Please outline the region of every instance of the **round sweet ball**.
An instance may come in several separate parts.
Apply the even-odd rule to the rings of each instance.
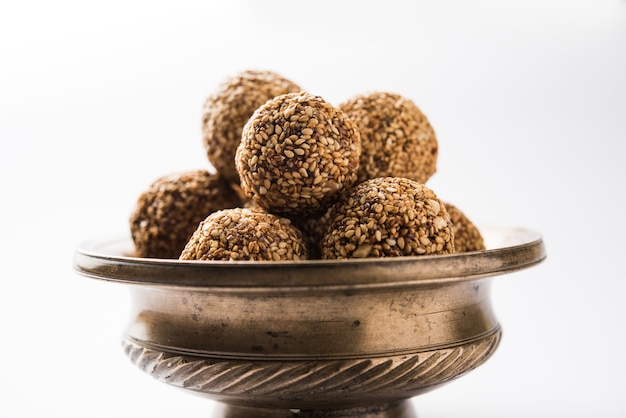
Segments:
[[[390,176],[404,177],[424,183],[436,172],[438,152],[438,143],[434,130],[425,116],[413,101],[398,94],[386,92],[373,92],[352,97],[338,106],[356,123],[361,135],[362,150],[360,158],[359,182],[372,178]]]
[[[301,219],[295,219],[294,224],[299,228],[303,235],[303,237],[309,249],[309,259],[321,259],[321,242],[326,232],[330,219],[331,210],[329,208],[323,215],[314,217],[305,217]]]
[[[220,209],[236,207],[241,205],[241,198],[221,175],[202,170],[198,170],[171,174],[158,178],[139,196],[130,218],[130,226],[131,236],[138,256],[154,258],[178,258],[185,245],[200,222],[209,214]]]
[[[239,178],[235,168],[234,158],[237,147],[240,141],[243,126],[256,109],[268,100],[284,93],[301,91],[298,85],[276,73],[271,71],[246,70],[230,77],[221,82],[214,92],[206,98],[203,108],[202,124],[203,140],[209,162],[214,166],[217,171],[232,182],[238,182]]]
[[[273,98],[257,109],[244,127],[240,144],[236,154],[236,164],[243,193],[267,211],[290,218],[320,215],[338,199],[339,195],[356,181],[360,150],[360,136],[352,121],[345,117],[342,111],[333,106],[320,97],[304,92],[286,94]]]
[[[456,206],[448,202],[444,202],[444,205],[450,216],[453,225],[453,229],[455,240],[455,252],[460,253],[464,252],[485,250],[486,248],[481,232],[471,220]]]
[[[376,257],[430,255],[450,254],[454,252],[454,238],[451,221],[444,205],[434,192],[422,184],[410,179],[395,177],[385,177],[367,180],[359,184],[332,208],[330,225],[322,241],[321,248],[323,259],[334,259]]]
[[[201,222],[186,245],[179,258],[183,260],[244,260],[267,261],[299,260],[308,258],[308,249],[303,241],[301,232],[287,219],[271,214],[259,209],[243,208],[234,208],[214,212]]]

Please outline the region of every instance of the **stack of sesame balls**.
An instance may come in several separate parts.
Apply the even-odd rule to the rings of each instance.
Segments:
[[[159,177],[139,197],[130,219],[131,234],[138,257],[177,258],[183,260],[248,260],[267,261],[435,255],[486,249],[480,232],[457,206],[442,201],[425,183],[436,171],[438,145],[435,133],[427,118],[411,100],[395,93],[377,92],[357,95],[336,106],[272,71],[249,70],[227,77],[205,101],[202,120],[203,141],[208,160],[215,170],[196,170]]]

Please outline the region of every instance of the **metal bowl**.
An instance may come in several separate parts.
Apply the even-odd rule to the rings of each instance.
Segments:
[[[481,228],[488,250],[449,255],[348,260],[317,260],[290,262],[213,262],[133,258],[133,243],[128,239],[96,241],[82,245],[75,254],[75,269],[82,275],[128,285],[132,295],[132,317],[122,342],[125,351],[135,365],[159,380],[223,403],[218,417],[383,417],[408,418],[416,416],[408,399],[431,390],[478,367],[495,352],[501,337],[501,328],[492,309],[489,290],[492,277],[530,267],[547,257],[541,234],[522,228]]]

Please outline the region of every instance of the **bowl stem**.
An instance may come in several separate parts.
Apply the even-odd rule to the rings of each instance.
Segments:
[[[213,418],[248,418],[252,417],[259,418],[338,418],[346,417],[355,418],[417,418],[410,400],[404,400],[394,403],[344,409],[280,409],[258,408],[225,404],[220,403],[214,413]]]

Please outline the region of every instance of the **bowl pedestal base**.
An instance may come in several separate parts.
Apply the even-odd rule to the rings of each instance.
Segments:
[[[248,418],[252,417],[259,418],[339,418],[347,417],[354,418],[417,418],[410,400],[405,400],[389,404],[377,405],[365,407],[359,407],[344,409],[273,409],[257,408],[224,404],[219,404],[212,418]]]

